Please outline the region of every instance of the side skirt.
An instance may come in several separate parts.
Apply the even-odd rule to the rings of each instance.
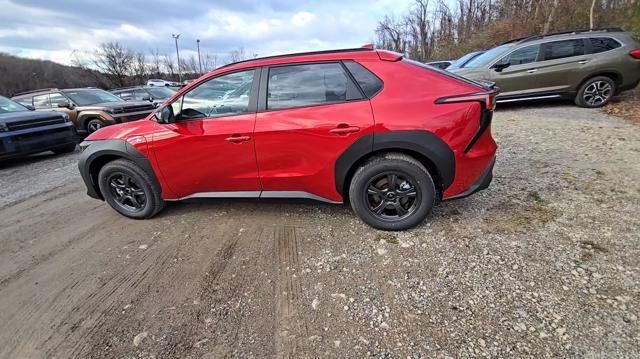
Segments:
[[[341,204],[341,201],[335,201],[310,193],[302,191],[228,191],[224,192],[201,192],[192,194],[188,196],[177,199],[164,199],[167,201],[177,201],[194,198],[294,198],[315,200],[317,201],[334,204]]]

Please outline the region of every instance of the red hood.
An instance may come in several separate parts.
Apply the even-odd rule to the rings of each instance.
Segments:
[[[136,136],[144,136],[152,133],[156,130],[158,125],[155,121],[149,120],[139,120],[137,121],[107,126],[89,135],[85,140],[89,141],[100,140],[106,140],[117,139],[126,140],[131,137]]]

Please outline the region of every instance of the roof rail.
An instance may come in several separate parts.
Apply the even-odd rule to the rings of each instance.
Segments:
[[[28,94],[41,92],[46,91],[59,90],[56,88],[44,88],[42,89],[33,90],[22,92],[20,92],[14,95],[14,97],[17,96],[24,95]]]
[[[550,36],[564,35],[571,34],[579,34],[595,32],[624,32],[623,28],[615,27],[610,27],[606,28],[602,28],[586,29],[567,31],[559,32],[528,36],[509,40],[500,45],[516,42],[523,43],[538,40]]]
[[[244,63],[256,60],[262,60],[283,58],[290,57],[298,56],[315,55],[336,53],[349,52],[374,51],[373,48],[365,47],[361,47],[359,48],[353,48],[343,49],[329,50],[319,51],[305,52],[284,54],[271,56],[262,57],[258,57],[246,60],[231,63],[215,68],[218,69],[229,67],[237,64]]]
[[[146,86],[140,85],[136,86],[129,86],[117,88],[111,89],[107,91],[113,92],[111,91],[125,90],[132,89],[143,88]]]

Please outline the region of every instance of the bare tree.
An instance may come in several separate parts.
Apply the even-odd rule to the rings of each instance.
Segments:
[[[134,55],[132,51],[124,47],[117,42],[102,43],[95,53],[94,64],[98,68],[109,77],[116,86],[126,86],[127,78],[130,73],[131,66],[134,59]]]

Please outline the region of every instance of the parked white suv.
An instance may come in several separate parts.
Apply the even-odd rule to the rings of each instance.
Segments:
[[[179,84],[175,82],[159,79],[149,79],[147,82],[147,86],[179,86]]]

